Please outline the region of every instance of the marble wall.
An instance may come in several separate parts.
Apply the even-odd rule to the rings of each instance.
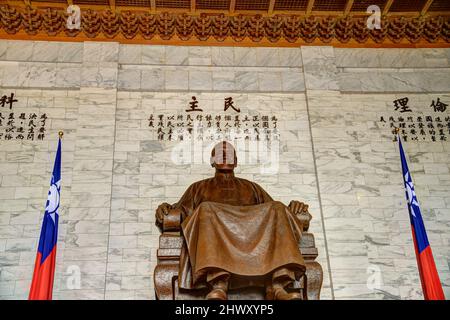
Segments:
[[[153,276],[159,232],[154,225],[154,212],[159,202],[175,202],[191,182],[211,176],[212,170],[208,163],[175,164],[172,153],[180,142],[159,141],[148,125],[149,114],[182,113],[194,94],[209,113],[223,114],[223,98],[231,96],[245,113],[277,115],[280,133],[279,160],[276,174],[261,173],[261,166],[246,160],[253,155],[247,150],[239,150],[238,175],[256,181],[274,197],[286,203],[293,199],[307,201],[313,216],[311,228],[315,235],[324,272],[323,299],[422,299],[405,200],[397,145],[392,139],[389,128],[380,123],[380,117],[396,115],[392,101],[407,96],[415,116],[433,114],[429,106],[433,99],[450,103],[450,49],[340,49],[328,47],[274,48],[191,47],[128,45],[95,42],[75,43],[12,41],[0,41],[0,96],[15,93],[14,113],[32,112],[48,114],[47,135],[43,141],[0,141],[0,299],[25,299],[30,285],[39,232],[56,146],[57,131],[64,130],[60,230],[54,295],[56,299],[153,299]],[[405,146],[428,233],[446,295],[450,297],[450,172],[450,142],[408,142]],[[1,114],[10,110],[0,106]],[[80,272],[81,284],[75,280]],[[447,109],[441,116],[450,116]]]

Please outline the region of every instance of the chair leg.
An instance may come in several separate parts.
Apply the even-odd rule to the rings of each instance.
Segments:
[[[303,295],[303,300],[308,300],[307,289],[307,277],[306,272],[303,276],[304,280]]]

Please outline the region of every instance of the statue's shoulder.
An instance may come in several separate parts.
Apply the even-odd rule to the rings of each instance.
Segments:
[[[241,178],[237,177],[237,178],[241,183],[250,185],[255,186],[259,186],[258,184],[254,182],[244,178]]]
[[[195,189],[205,185],[214,178],[206,178],[201,180],[200,180],[193,183],[188,187],[194,189]]]
[[[250,187],[251,187],[255,190],[265,192],[264,188],[260,185],[257,183],[253,181],[248,180],[243,178],[237,178],[242,182],[240,183],[245,184]]]

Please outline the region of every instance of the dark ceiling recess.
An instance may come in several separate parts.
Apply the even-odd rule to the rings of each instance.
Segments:
[[[277,10],[291,10],[302,11],[306,11],[308,0],[279,0],[275,1],[274,9]]]
[[[395,0],[391,6],[389,11],[392,12],[413,12],[417,11],[420,12],[426,4],[427,0]]]
[[[372,5],[376,5],[381,9],[379,10],[383,10],[386,4],[387,0],[357,0],[355,1],[354,2],[351,11],[366,12],[367,12],[367,8]]]
[[[107,0],[73,0],[74,5],[75,4],[88,5],[102,5],[109,6],[109,1]]]
[[[342,11],[346,8],[347,0],[316,0],[313,7],[313,11]]]
[[[218,10],[228,10],[230,6],[230,0],[196,0],[196,9],[200,9],[201,10],[205,9]]]
[[[118,6],[125,6],[142,7],[151,7],[151,1],[149,0],[115,0],[115,5]]]
[[[40,2],[55,3],[63,3],[67,4],[67,1],[63,0],[33,0],[33,2]],[[3,1],[1,2],[5,2],[7,1]]]
[[[396,13],[407,12],[413,12],[420,13],[424,8],[428,0],[393,0],[388,12]],[[314,0],[312,11],[331,12],[342,12],[347,8],[348,0]],[[235,0],[234,7],[236,11],[268,11],[271,0]],[[274,0],[273,11],[306,11],[308,6],[309,0]],[[225,12],[229,12],[231,0],[195,0],[195,10],[211,10]],[[191,0],[155,0],[156,8],[160,11],[167,11],[167,9],[178,9],[191,10]],[[372,5],[378,6],[383,11],[389,0],[354,0],[351,8],[351,12],[367,12],[367,8]],[[151,7],[152,0],[114,0],[115,6],[126,7],[141,8],[145,9]],[[428,10],[430,12],[450,12],[450,0],[433,0]],[[92,5],[110,7],[110,0],[73,0],[73,4],[88,6]],[[32,0],[31,3],[41,4],[40,8],[44,3],[66,4],[67,6],[68,0]],[[5,0],[0,0],[0,3],[9,3]]]
[[[156,0],[156,7],[159,8],[190,8],[190,0]]]
[[[434,0],[431,5],[428,11],[450,11],[450,0]]]
[[[267,0],[236,0],[235,10],[254,10],[267,11],[269,7],[269,1]]]

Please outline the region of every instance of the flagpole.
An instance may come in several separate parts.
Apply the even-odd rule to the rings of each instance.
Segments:
[[[396,128],[395,126],[394,131],[397,136],[397,139],[399,139],[399,132],[400,130],[397,126]]]
[[[61,176],[61,140],[63,136],[63,131],[58,132],[59,139],[53,169],[44,216],[42,222],[40,237],[35,261],[35,265],[28,298],[30,300],[52,300],[56,260],[58,229],[58,210],[60,202]]]
[[[396,127],[393,131],[397,134],[398,146],[401,159],[402,172],[404,183],[406,197],[408,204],[408,208],[412,231],[412,235],[419,274],[423,295],[425,300],[445,300],[445,296],[443,292],[442,287],[433,256],[430,244],[429,244],[416,196],[415,197],[413,182],[408,167],[405,153],[401,142],[401,138],[399,134],[400,129]],[[415,203],[417,207],[415,210],[412,206]],[[405,170],[407,175],[409,178],[405,177]]]
[[[419,256],[419,252],[415,235],[413,229],[411,229],[415,255],[419,274],[419,278],[421,283],[422,291],[425,300],[428,300],[426,286],[426,284],[423,278],[423,272],[422,267]],[[401,141],[400,140],[401,138],[399,134],[400,129],[397,127],[395,127],[395,131],[397,136],[399,152],[400,152],[400,145]],[[409,214],[410,220],[411,225],[412,223],[411,218],[411,214],[409,206],[408,207]],[[404,186],[406,190],[406,183],[404,180]],[[406,194],[406,199],[408,203],[408,197]],[[406,158],[406,153],[405,156]],[[403,168],[403,163],[402,166]]]

